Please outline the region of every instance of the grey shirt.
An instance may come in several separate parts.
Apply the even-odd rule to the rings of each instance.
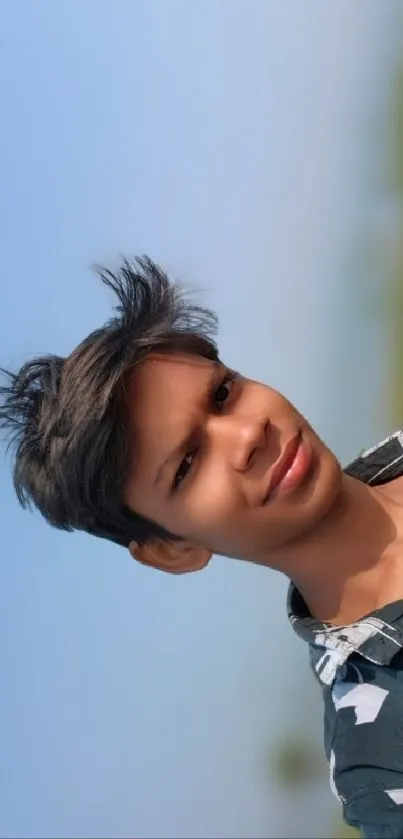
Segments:
[[[324,701],[324,737],[326,756],[329,764],[331,789],[342,805],[344,818],[351,825],[360,829],[367,839],[396,839],[403,836],[403,600],[399,600],[369,614],[352,624],[336,627],[313,619],[299,591],[291,583],[288,595],[288,615],[294,630],[308,644],[312,669],[322,689]],[[403,475],[403,431],[399,430],[355,459],[344,471],[368,484],[379,485]]]

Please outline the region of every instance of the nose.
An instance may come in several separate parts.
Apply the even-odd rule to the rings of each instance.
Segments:
[[[267,444],[267,432],[269,424],[266,418],[231,416],[225,416],[215,417],[214,430],[215,441],[225,453],[234,469],[243,473],[252,467],[258,454]]]

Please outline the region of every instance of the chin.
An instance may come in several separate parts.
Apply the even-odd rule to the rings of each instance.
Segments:
[[[314,456],[310,478],[300,494],[295,496],[292,513],[290,509],[290,523],[288,527],[288,532],[292,540],[308,536],[310,531],[314,531],[328,515],[337,502],[343,485],[343,470],[336,457],[320,440],[313,444]],[[291,525],[292,519],[296,525]]]
[[[324,446],[325,450],[321,452],[321,456],[318,459],[318,464],[316,480],[313,489],[312,499],[313,505],[313,512],[318,522],[328,514],[338,499],[343,483],[343,471],[341,465],[333,453]]]

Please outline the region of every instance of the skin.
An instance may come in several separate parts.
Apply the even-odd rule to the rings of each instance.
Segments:
[[[224,365],[183,353],[150,356],[136,368],[126,385],[124,412],[128,436],[130,469],[125,489],[125,502],[132,508],[181,538],[172,541],[152,540],[143,545],[130,544],[130,554],[144,564],[176,574],[204,569],[214,553],[278,569],[296,584],[313,617],[335,624],[347,623],[403,595],[403,572],[400,568],[403,548],[403,491],[400,477],[382,487],[370,487],[344,473],[338,460],[305,419],[285,397],[272,388],[230,372]],[[299,432],[311,459],[310,468],[301,484],[264,502],[273,468],[287,442]],[[161,470],[161,465],[181,443],[181,451]]]

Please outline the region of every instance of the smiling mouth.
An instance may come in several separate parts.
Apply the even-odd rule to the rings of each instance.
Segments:
[[[263,504],[270,502],[274,497],[283,492],[290,491],[301,483],[309,469],[312,459],[312,451],[307,447],[306,442],[302,437],[302,433],[298,431],[298,434],[287,443],[279,459],[273,469],[268,490],[263,500]]]

